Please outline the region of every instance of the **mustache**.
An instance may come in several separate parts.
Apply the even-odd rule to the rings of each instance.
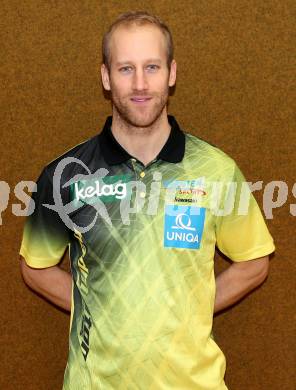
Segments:
[[[147,93],[146,91],[146,93],[140,92],[134,92],[133,94],[129,94],[128,97],[134,98],[135,97],[148,97],[146,98],[154,96],[156,94],[151,93]]]

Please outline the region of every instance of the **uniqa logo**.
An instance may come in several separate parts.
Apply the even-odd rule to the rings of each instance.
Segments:
[[[173,232],[167,232],[167,239],[171,241],[175,240],[177,241],[194,242],[198,242],[198,235],[197,233],[193,233],[181,231],[182,232],[171,231]],[[171,227],[174,229],[185,230],[195,232],[196,230],[195,228],[191,226],[191,220],[189,216],[187,214],[181,213],[176,216],[175,225]],[[187,223],[185,223],[185,218],[187,218]]]
[[[83,200],[87,198],[91,198],[95,196],[99,197],[102,196],[114,196],[118,199],[122,199],[126,197],[127,190],[126,187],[126,183],[109,184],[105,184],[101,185],[100,181],[95,181],[93,185],[89,185],[85,187],[79,189],[79,185],[76,181],[75,186],[75,192],[76,200]]]

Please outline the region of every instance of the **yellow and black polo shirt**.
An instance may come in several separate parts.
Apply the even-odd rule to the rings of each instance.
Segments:
[[[146,166],[125,151],[117,142],[111,132],[112,117],[108,118],[101,134],[77,146],[49,164],[43,171],[37,183],[37,191],[33,196],[35,210],[26,223],[20,252],[30,266],[40,268],[56,265],[69,244],[73,285],[73,291],[69,343],[69,356],[64,378],[64,390],[99,389],[126,389],[157,390],[172,389],[219,390],[226,389],[224,381],[225,357],[211,335],[215,294],[214,255],[216,246],[233,261],[251,260],[272,253],[275,247],[254,197],[249,192],[243,176],[234,161],[218,149],[192,135],[182,132],[173,116],[169,116],[171,131],[169,138],[157,157]]]

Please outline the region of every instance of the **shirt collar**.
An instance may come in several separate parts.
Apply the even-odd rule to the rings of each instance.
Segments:
[[[112,120],[112,116],[108,116],[102,131],[99,136],[99,140],[103,156],[108,165],[112,165],[119,164],[125,162],[133,157],[120,145],[114,137],[111,130]],[[158,155],[157,158],[168,162],[175,163],[182,161],[185,151],[185,135],[179,126],[176,120],[172,115],[168,115],[168,120],[171,127],[170,134],[165,144]]]

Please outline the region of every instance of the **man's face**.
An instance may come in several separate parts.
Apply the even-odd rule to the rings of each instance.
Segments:
[[[109,73],[104,65],[102,67],[102,77],[104,88],[111,91],[111,95],[113,107],[126,122],[135,127],[147,127],[152,125],[165,109],[168,100],[169,86],[174,85],[176,74],[176,64],[173,60],[170,71],[167,66],[167,60],[166,41],[164,35],[156,26],[145,25],[143,26],[121,26],[115,30],[111,38],[110,44],[111,64]]]

